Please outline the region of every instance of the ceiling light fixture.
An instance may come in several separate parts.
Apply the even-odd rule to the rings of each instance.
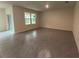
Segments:
[[[44,6],[47,8],[49,8],[49,5],[47,4]]]

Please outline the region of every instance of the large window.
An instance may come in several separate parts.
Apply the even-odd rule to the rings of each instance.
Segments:
[[[31,16],[31,18],[32,24],[36,24],[36,14],[32,13]]]
[[[25,18],[25,24],[28,25],[32,24],[36,24],[36,13],[25,12],[24,14]]]
[[[25,24],[27,25],[31,24],[30,17],[30,13],[26,12],[24,13],[25,19]]]

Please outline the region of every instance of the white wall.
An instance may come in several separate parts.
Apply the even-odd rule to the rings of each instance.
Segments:
[[[75,6],[74,15],[74,19],[73,28],[73,32],[74,36],[78,49],[79,52],[79,2],[77,2]]]
[[[13,6],[12,5],[8,5],[5,9],[7,10],[5,10],[6,12],[6,16],[9,15],[10,17],[10,22],[9,20],[10,24],[10,28],[9,31],[14,32],[15,32],[14,25],[13,13]]]
[[[55,29],[65,30],[72,31],[72,29],[73,25],[72,27],[73,19],[73,8],[72,7],[70,8],[65,8],[52,10],[46,11],[42,13],[41,18],[42,16],[41,21],[41,27],[45,27]]]
[[[32,10],[21,7],[17,6],[13,6],[13,12],[14,22],[15,32],[22,32],[28,30],[33,29],[38,27],[38,18],[37,20],[37,24],[35,25],[25,25],[24,14],[25,11],[29,11],[37,13],[37,12]]]
[[[0,32],[7,31],[7,23],[6,16],[5,9],[0,8]]]
[[[4,2],[0,2],[0,19],[1,17],[0,22],[0,29],[1,31],[5,31],[8,30],[8,26],[7,17],[6,15],[10,15],[11,16],[11,20],[10,18],[11,22],[10,24],[11,28],[9,31],[14,32],[14,25],[13,21],[14,23],[13,18],[13,6]],[[2,9],[2,10],[1,11],[1,9]],[[4,28],[4,29],[3,30],[3,28]]]

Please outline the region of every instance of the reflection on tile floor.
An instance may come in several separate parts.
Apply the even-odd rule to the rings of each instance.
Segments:
[[[31,58],[35,58],[40,57],[41,59],[41,57],[45,58],[52,57],[54,58],[55,57],[59,58],[57,57],[78,57],[78,53],[77,49],[73,36],[72,32],[65,31],[59,30],[53,30],[55,29],[51,30],[53,29],[39,28],[41,29],[37,29],[32,31],[28,31],[21,33],[16,34],[14,35],[10,33],[9,32],[5,34],[4,32],[4,34],[0,34],[0,57],[9,58],[7,57],[11,58],[9,57],[18,58],[16,57],[23,58],[29,57]]]

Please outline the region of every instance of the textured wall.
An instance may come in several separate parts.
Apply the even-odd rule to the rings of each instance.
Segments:
[[[72,31],[72,29],[73,25],[72,27],[73,21],[73,8],[65,8],[61,9],[58,9],[46,11],[41,14],[41,18],[42,16],[41,21],[41,26],[44,27],[55,29],[59,29],[64,30]]]
[[[13,8],[13,12],[14,22],[15,32],[20,32],[28,30],[33,29],[38,27],[38,18],[37,20],[37,24],[29,25],[25,25],[24,14],[25,11],[28,11],[37,13],[38,12],[28,9],[17,6],[14,6]]]
[[[79,2],[77,2],[75,6],[74,15],[74,19],[73,28],[73,32],[75,39],[78,49],[79,52]]]

